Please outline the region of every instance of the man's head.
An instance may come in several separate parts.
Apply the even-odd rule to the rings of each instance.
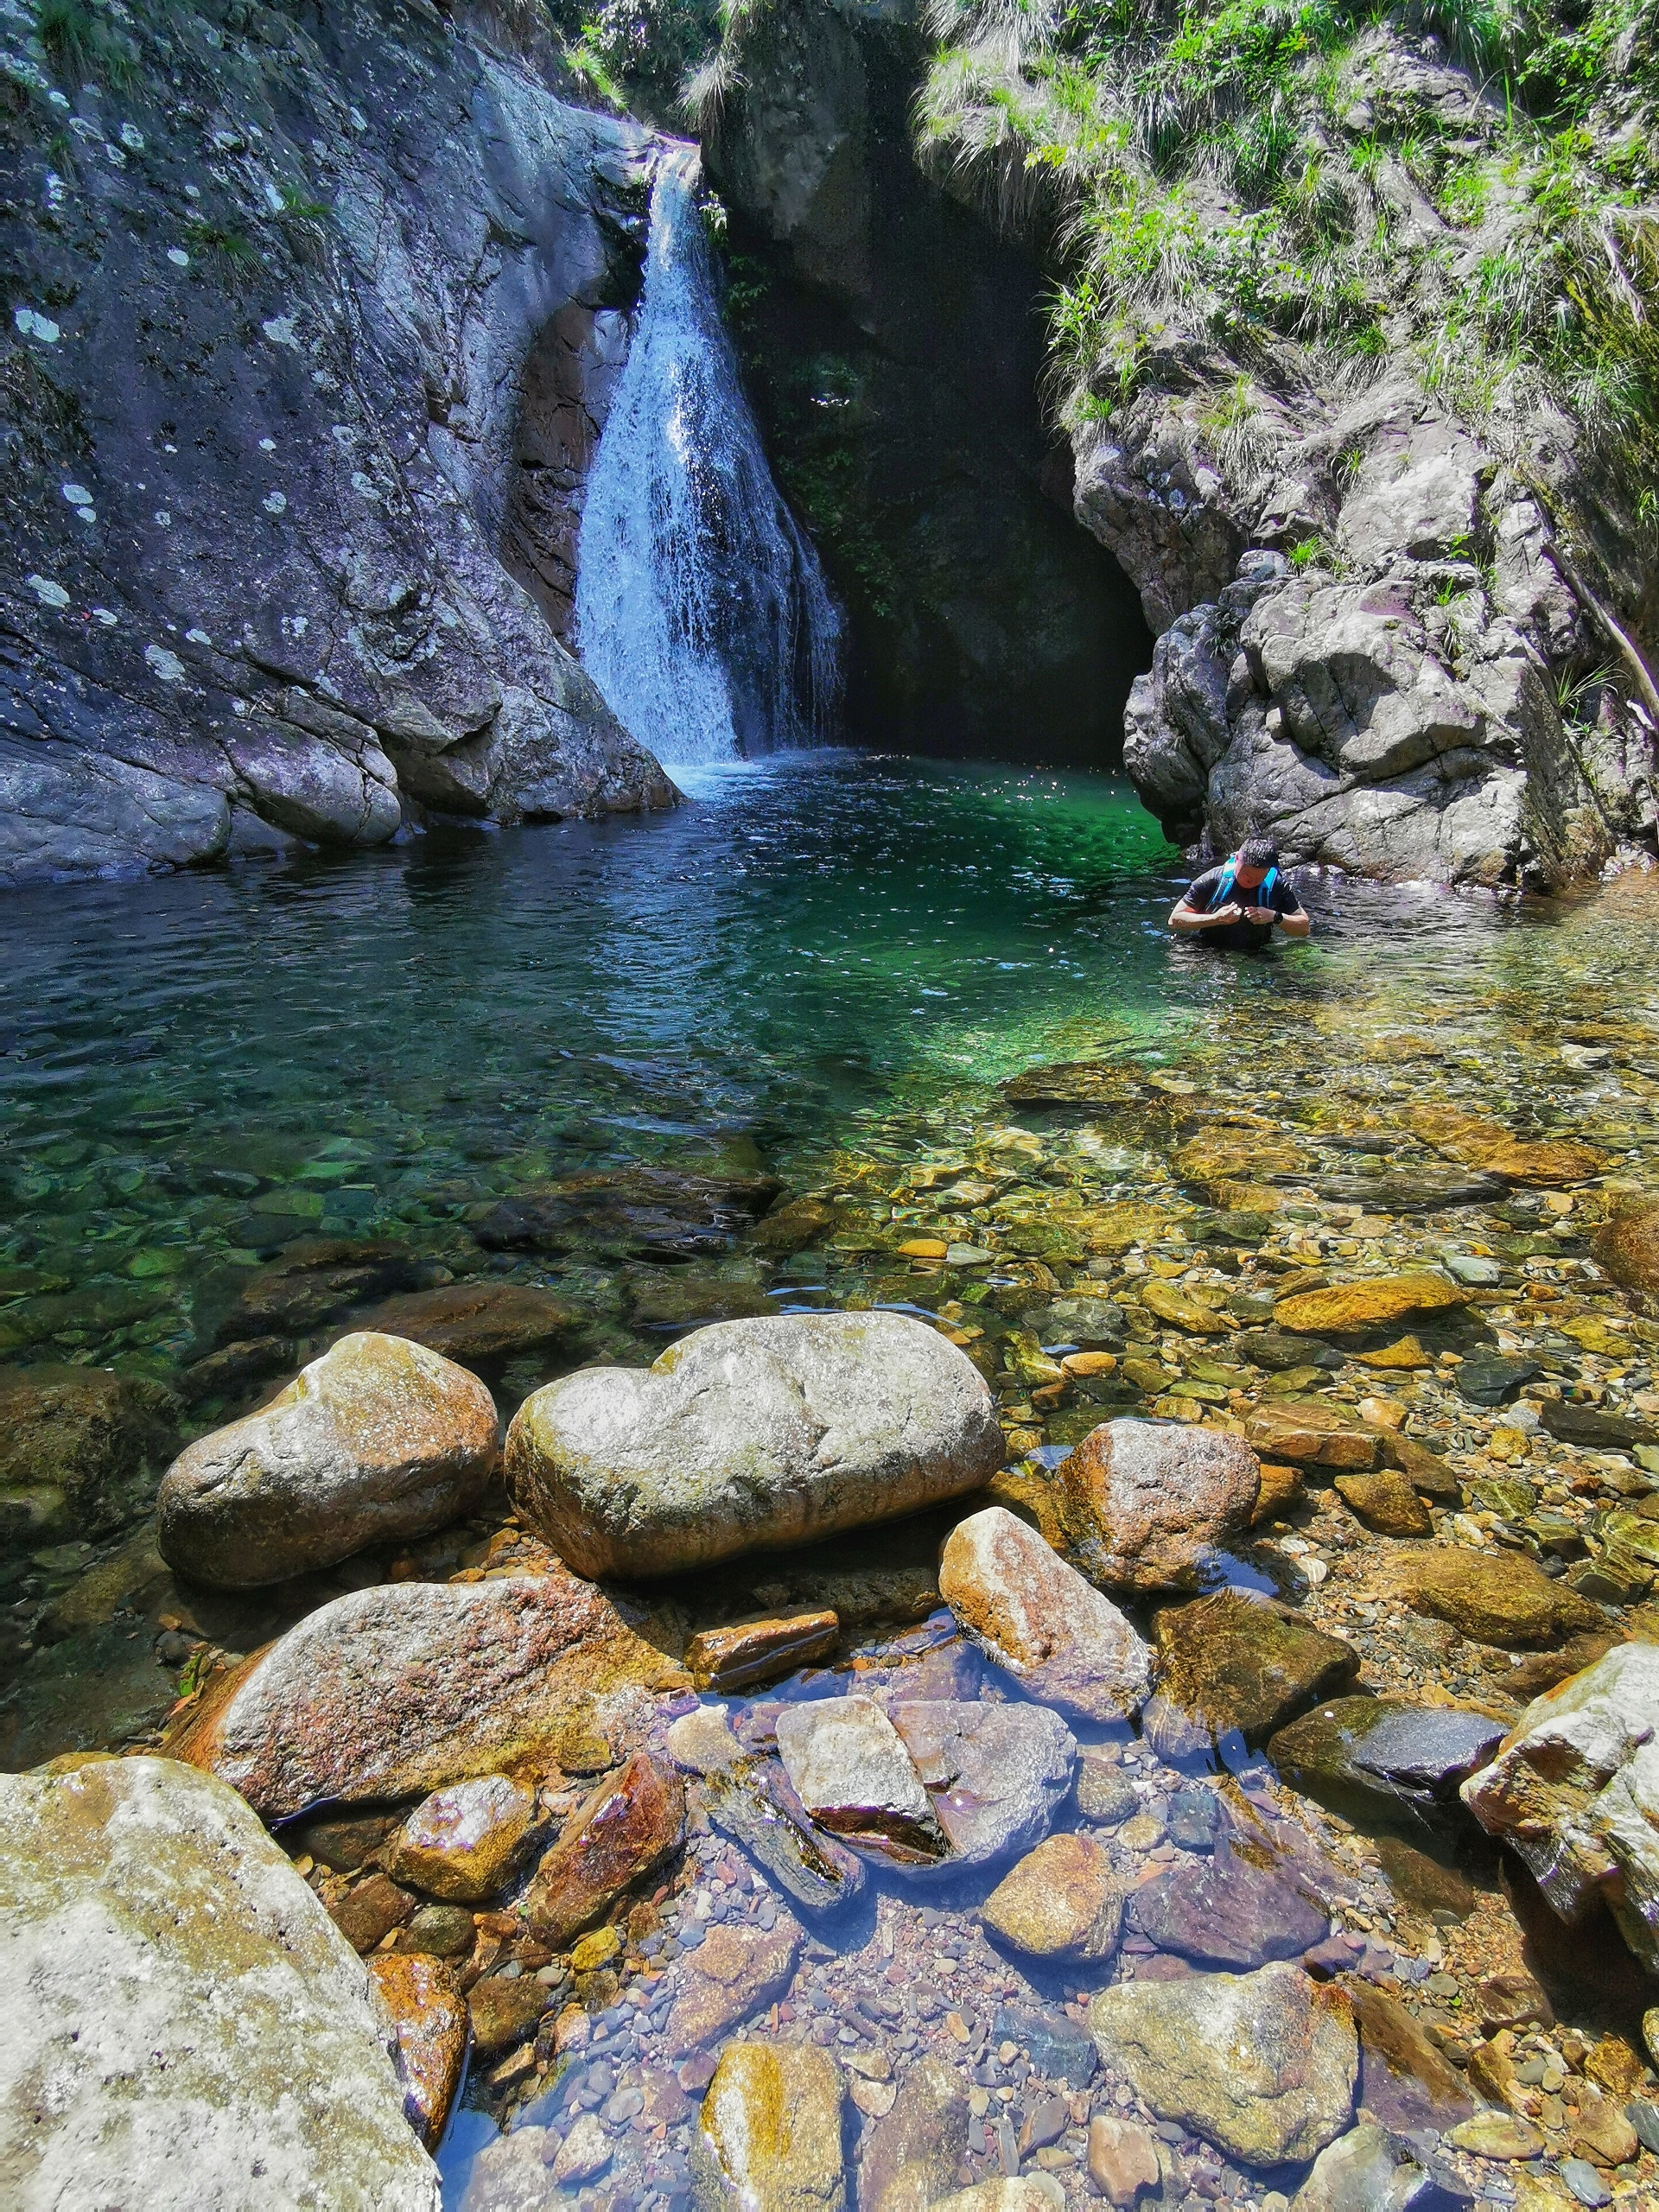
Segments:
[[[1257,888],[1278,862],[1278,850],[1273,841],[1264,837],[1251,837],[1243,842],[1235,855],[1234,881],[1241,890]]]

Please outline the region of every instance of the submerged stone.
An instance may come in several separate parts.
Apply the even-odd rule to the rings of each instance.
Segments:
[[[1224,1840],[1211,1859],[1190,1859],[1135,1889],[1128,1914],[1136,1931],[1162,1948],[1207,1964],[1238,1968],[1261,1967],[1271,1961],[1295,1958],[1325,1939],[1330,1925],[1326,1914],[1308,1899],[1288,1872],[1258,1866]]]
[[[867,1872],[858,1855],[813,1825],[779,1765],[737,1757],[702,1768],[704,1780],[696,1796],[712,1822],[739,1840],[796,1904],[815,1911],[831,1910],[862,1893]],[[671,1731],[670,1750],[683,1756]]]
[[[770,1929],[716,1925],[675,1970],[679,1987],[664,2031],[669,2051],[677,2056],[715,2047],[729,2031],[785,1993],[794,1974],[801,1937],[800,1928],[785,1917]]]
[[[1358,2068],[1358,2048],[1350,2000],[1335,1985],[1317,1985],[1296,1967],[1275,1963],[1248,1975],[1210,1974],[1166,1983],[1135,1981],[1101,1992],[1090,2005],[1090,2026],[1103,2063],[1125,2077],[1144,2103],[1162,2120],[1179,2122],[1245,2164],[1270,2166],[1313,2158],[1349,2126]]]
[[[642,1751],[601,1784],[570,1817],[556,1842],[542,1859],[524,1896],[527,1924],[540,1940],[557,1949],[597,1919],[619,1896],[657,1866],[683,1840],[685,1815],[684,1786],[677,1775]]]
[[[373,1541],[404,1540],[429,1533],[467,1510],[485,1489],[498,1463],[499,1425],[493,1398],[479,1379],[435,1353],[394,1337],[363,1332],[346,1335],[257,1412],[189,1446],[166,1473],[158,1500],[160,1548],[175,1570],[213,1586],[246,1589],[334,1563]]]
[[[860,2164],[860,2212],[925,2212],[951,2190],[967,2152],[969,2114],[966,2084],[957,2070],[936,2056],[925,2053],[903,2075],[893,2106],[866,2138]]]
[[[1044,1959],[1097,1961],[1110,1955],[1116,1947],[1124,1907],[1123,1885],[1114,1872],[1110,1855],[1102,1846],[1080,1834],[1052,1835],[1014,1867],[979,1909],[983,1925],[1017,1951]]]
[[[36,1548],[69,1539],[95,1540],[118,1532],[150,1510],[158,1472],[175,1446],[181,1406],[169,1389],[152,1381],[86,1366],[46,1366],[0,1370],[0,1549]]]
[[[570,1305],[538,1286],[512,1283],[459,1283],[390,1299],[360,1318],[362,1328],[411,1341],[462,1365],[492,1367],[515,1357],[547,1351],[562,1343],[577,1325],[578,1317]]]
[[[1454,1808],[1460,1783],[1489,1761],[1504,1733],[1502,1725],[1485,1714],[1450,1706],[1421,1707],[1388,1698],[1353,1696],[1326,1703],[1275,1732],[1268,1744],[1268,1756],[1292,1786],[1346,1813],[1382,1810],[1430,1812]]]
[[[1646,1194],[1621,1200],[1592,1241],[1592,1250],[1598,1262],[1621,1287],[1651,1296],[1659,1294],[1659,1197]]]
[[[955,1872],[1030,1849],[1044,1838],[1071,1784],[1077,1759],[1077,1741],[1059,1715],[1043,1707],[1026,1704],[895,1700],[888,1710],[931,1796],[933,1810],[952,1847],[940,1871]]]
[[[1510,1649],[1549,1648],[1576,1633],[1604,1628],[1605,1617],[1585,1598],[1544,1574],[1530,1559],[1514,1552],[1487,1552],[1462,1548],[1421,1547],[1395,1555],[1386,1566],[1384,1579],[1392,1592],[1419,1611],[1446,1621],[1473,1641]]]
[[[980,1486],[1001,1465],[1006,1451],[988,1387],[965,1355],[931,1328],[902,1314],[838,1313],[723,1323],[684,1338],[647,1370],[588,1369],[537,1391],[520,1409],[507,1436],[506,1473],[516,1503],[563,1557],[588,1573],[674,1572],[757,1548],[779,1548],[894,1516]]]
[[[845,2079],[830,2054],[810,2044],[734,2042],[727,2044],[706,2093],[692,2149],[693,2194],[699,2212],[845,2212],[848,2194],[841,2151]]]
[[[1292,2212],[1408,2212],[1440,2195],[1433,2177],[1386,2129],[1370,2118],[1322,2151],[1292,2202]]]
[[[1158,1654],[1158,1686],[1142,1719],[1146,1737],[1166,1757],[1207,1750],[1234,1738],[1253,1747],[1321,1696],[1346,1688],[1358,1675],[1360,1660],[1352,1646],[1313,1626],[1288,1608],[1245,1591],[1224,1590],[1186,1605],[1165,1607],[1154,1618],[1154,1635]]]
[[[937,1860],[946,1856],[950,1847],[899,1732],[880,1707],[864,1696],[850,1695],[782,1708],[776,1721],[779,1747],[791,1786],[815,1822],[849,1840],[900,1859]]]

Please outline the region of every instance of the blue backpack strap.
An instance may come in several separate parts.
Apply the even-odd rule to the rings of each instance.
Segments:
[[[1230,857],[1224,865],[1221,878],[1206,911],[1213,912],[1226,904],[1233,893],[1236,874],[1236,861]]]

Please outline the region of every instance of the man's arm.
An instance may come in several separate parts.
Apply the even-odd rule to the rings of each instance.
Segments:
[[[1307,912],[1299,906],[1295,910],[1283,913],[1279,918],[1282,931],[1287,938],[1306,938],[1311,931],[1311,918]]]
[[[1241,907],[1231,900],[1213,912],[1201,912],[1192,907],[1185,895],[1173,910],[1169,918],[1169,927],[1177,933],[1186,934],[1234,922],[1241,918]]]

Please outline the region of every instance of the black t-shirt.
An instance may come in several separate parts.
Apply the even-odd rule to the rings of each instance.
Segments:
[[[1264,883],[1249,891],[1236,886],[1228,902],[1243,906],[1268,906],[1277,915],[1299,914],[1303,912],[1298,897],[1281,872],[1276,872],[1270,887]],[[1254,949],[1269,942],[1274,933],[1273,925],[1242,920],[1194,933],[1192,941],[1231,949]],[[1185,895],[1186,904],[1197,912],[1208,912],[1216,905],[1226,871],[1225,862],[1206,871],[1190,884]]]

